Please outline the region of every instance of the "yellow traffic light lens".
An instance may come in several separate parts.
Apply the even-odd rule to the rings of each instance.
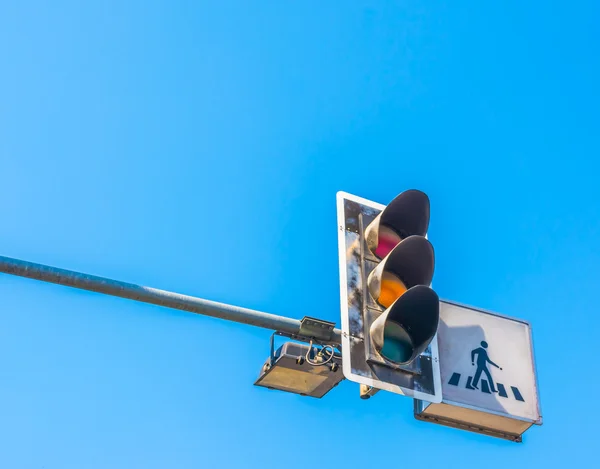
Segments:
[[[383,347],[380,353],[387,359],[393,362],[400,363],[405,363],[411,358],[414,348],[411,338],[402,326],[392,321],[388,321],[385,325],[384,330],[384,336]]]
[[[381,282],[379,298],[377,298],[377,302],[384,307],[387,308],[393,304],[401,295],[405,293],[407,289],[404,283],[395,275],[389,272],[383,272]]]
[[[382,259],[386,256],[392,251],[395,246],[399,244],[402,239],[395,231],[383,225],[379,227],[378,240],[378,244],[374,254],[379,258]]]

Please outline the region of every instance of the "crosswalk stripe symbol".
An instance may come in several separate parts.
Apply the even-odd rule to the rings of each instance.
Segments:
[[[516,400],[523,402],[524,402],[524,399],[521,394],[518,388],[511,386],[512,391]]]
[[[482,379],[481,382],[482,392],[489,394],[491,394],[491,392],[487,381]]]
[[[472,390],[476,389],[472,386],[472,378],[470,375],[467,380],[466,387],[468,389]]]
[[[454,372],[448,383],[449,384],[454,386],[458,386],[459,385],[461,374]]]
[[[479,390],[486,394],[493,394],[490,387],[490,383],[484,379],[480,379],[481,388],[475,388],[473,385],[473,376],[467,376],[467,380],[465,386],[466,389],[473,390]],[[460,386],[461,374],[454,371],[448,382],[449,385],[456,386]],[[500,397],[504,398],[508,398],[506,387],[501,383],[495,383],[497,388],[494,392],[497,392]],[[510,386],[512,392],[516,401],[525,402],[523,397],[518,388],[514,386]]]

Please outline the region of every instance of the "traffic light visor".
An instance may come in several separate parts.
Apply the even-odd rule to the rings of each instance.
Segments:
[[[402,295],[372,323],[370,330],[371,339],[380,355],[387,360],[399,364],[405,364],[410,362],[423,352],[435,335],[439,320],[439,299],[436,293],[429,287],[422,285],[418,285],[409,289]]]
[[[430,214],[430,205],[428,196],[423,192],[416,190],[409,190],[400,194],[393,200],[386,207],[369,225],[365,231],[367,246],[376,257],[382,259],[402,240],[412,235],[425,236],[428,230]]]

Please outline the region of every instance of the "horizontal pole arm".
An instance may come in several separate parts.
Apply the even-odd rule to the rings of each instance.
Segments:
[[[7,257],[0,256],[0,272],[37,280],[114,296],[218,318],[296,335],[300,332],[301,321],[294,319],[203,299],[143,286],[118,281],[102,277],[90,275]],[[341,344],[341,333],[340,329],[334,329],[333,336],[327,341],[336,344]],[[323,337],[314,337],[318,339],[326,339]]]

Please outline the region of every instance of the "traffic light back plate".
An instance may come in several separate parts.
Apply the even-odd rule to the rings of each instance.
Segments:
[[[338,192],[337,199],[339,246],[342,340],[342,359],[344,376],[349,380],[429,402],[438,403],[442,400],[437,334],[423,353],[408,365],[395,365],[382,358],[368,340],[369,327],[384,311],[372,298],[367,286],[367,279],[370,273],[380,262],[366,246],[365,229],[386,206],[343,192]]]

